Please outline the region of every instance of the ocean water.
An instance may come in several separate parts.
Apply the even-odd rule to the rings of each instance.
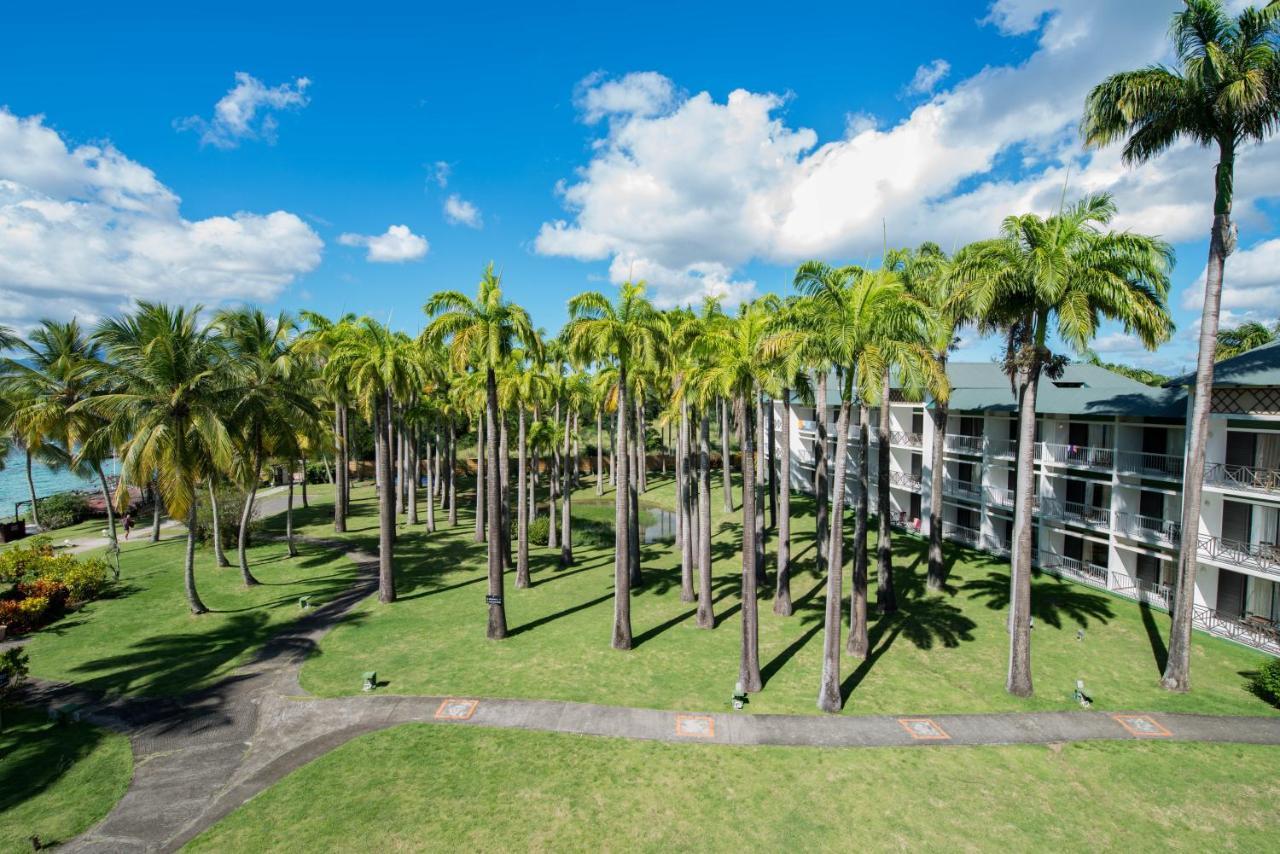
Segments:
[[[14,448],[4,459],[4,468],[0,473],[0,517],[12,516],[14,510],[14,502],[30,500],[30,491],[26,480],[25,454]],[[86,479],[64,470],[53,470],[38,461],[33,461],[32,470],[37,496],[42,498],[59,492],[88,489],[99,490],[101,486],[94,475]],[[115,474],[118,468],[116,460],[110,460],[103,468],[109,476]]]

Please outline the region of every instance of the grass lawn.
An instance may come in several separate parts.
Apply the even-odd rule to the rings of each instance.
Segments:
[[[1107,743],[981,748],[828,749],[664,744],[546,733],[408,724],[360,737],[293,773],[192,842],[194,851],[539,850],[845,850],[855,848],[910,850],[1269,850],[1280,830],[1280,777],[1275,770],[1276,748],[1166,743]]]
[[[128,787],[132,772],[132,758],[128,738],[82,723],[52,724],[45,715],[23,709],[6,709],[3,714],[3,728],[0,732],[0,853],[32,852],[31,836],[38,836],[42,845],[51,845],[71,839],[104,817]]]
[[[694,628],[694,604],[679,602],[678,555],[668,543],[643,547],[645,585],[633,594],[634,650],[620,653],[609,648],[612,620],[612,537],[607,548],[577,548],[578,565],[562,570],[546,547],[533,548],[533,588],[519,591],[508,574],[506,593],[510,637],[498,643],[485,640],[484,546],[473,542],[471,515],[464,512],[458,528],[430,535],[406,528],[397,545],[399,602],[387,607],[370,598],[324,640],[301,674],[304,686],[319,696],[357,693],[363,671],[376,670],[390,693],[547,698],[660,708],[713,709],[726,707],[737,675],[740,643],[738,529],[735,518],[720,516],[720,494],[713,494],[716,608],[721,620],[714,632]],[[1070,695],[1077,679],[1083,679],[1098,708],[1271,715],[1277,711],[1247,691],[1246,680],[1264,659],[1259,653],[1197,633],[1193,644],[1192,693],[1172,696],[1158,687],[1169,617],[1120,598],[1044,575],[1034,581],[1033,673],[1037,695],[1025,701],[1006,694],[1008,564],[983,553],[949,547],[950,577],[944,594],[926,595],[923,541],[903,535],[895,539],[895,566],[903,602],[899,614],[878,619],[872,607],[872,654],[866,662],[842,658],[847,713],[934,713],[1077,708]],[[796,614],[788,619],[773,615],[769,590],[760,602],[763,692],[751,697],[751,712],[814,713],[821,666],[823,583],[813,572],[811,503],[797,499],[793,541],[797,567],[793,585]],[[376,522],[373,490],[365,484],[355,491],[350,537],[372,544]],[[597,499],[589,486],[574,504],[578,526],[611,524],[612,498]],[[306,530],[333,536],[327,493],[317,490],[313,508],[297,515]],[[670,506],[674,498],[671,479],[659,480],[643,500]]]
[[[334,551],[301,543],[299,558],[288,559],[284,543],[268,542],[250,549],[251,569],[262,585],[244,589],[237,568],[216,568],[211,548],[197,550],[196,586],[210,613],[193,617],[187,609],[182,579],[185,538],[173,536],[153,545],[145,538],[123,545],[121,583],[113,595],[91,603],[32,635],[27,647],[32,675],[71,682],[108,693],[153,696],[176,695],[203,685],[233,670],[284,624],[298,616],[297,598],[308,593],[317,606],[347,587],[356,575],[354,565]]]

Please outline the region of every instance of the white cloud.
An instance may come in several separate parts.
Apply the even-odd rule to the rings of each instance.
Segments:
[[[1221,308],[1235,320],[1274,320],[1280,317],[1280,238],[1273,238],[1255,244],[1228,257],[1224,274]],[[1202,268],[1195,283],[1182,293],[1182,308],[1189,310],[1202,310],[1204,299],[1204,284],[1207,268]]]
[[[432,166],[434,182],[442,189],[447,187],[452,168],[448,162],[444,161],[436,161]]]
[[[190,116],[175,123],[180,130],[194,130],[200,132],[201,144],[224,148],[236,148],[244,139],[261,139],[270,144],[275,144],[278,122],[275,116],[276,111],[303,108],[309,103],[305,92],[311,81],[305,77],[299,77],[292,82],[268,87],[247,72],[236,72],[234,86],[215,104],[213,117],[207,120],[199,116]]]
[[[477,229],[481,228],[483,224],[482,214],[474,204],[464,200],[459,194],[453,193],[444,201],[443,210],[446,221],[452,224],[458,224]]]
[[[787,265],[809,257],[863,260],[879,257],[884,223],[892,245],[912,245],[928,238],[948,247],[992,235],[1009,212],[1056,210],[1066,184],[1069,199],[1090,191],[1114,191],[1121,213],[1117,226],[1157,233],[1172,241],[1203,237],[1210,221],[1212,152],[1183,145],[1137,170],[1121,163],[1118,146],[1092,153],[1082,150],[1076,126],[1089,87],[1109,73],[1168,58],[1167,25],[1178,0],[1139,4],[1091,0],[998,0],[988,19],[1007,34],[1038,33],[1035,52],[1018,65],[990,67],[929,97],[896,125],[881,128],[853,109],[843,138],[823,142],[812,130],[786,124],[782,96],[738,89],[720,101],[706,91],[686,96],[669,80],[591,77],[577,98],[589,121],[607,120],[586,164],[558,188],[567,216],[543,224],[534,243],[537,252],[586,260],[640,259],[681,275],[719,264],[727,280],[752,259]],[[1242,151],[1238,163],[1237,215],[1243,225],[1262,220],[1255,200],[1280,185],[1280,145]]]
[[[575,96],[575,104],[582,111],[584,121],[592,125],[607,116],[651,117],[666,112],[674,106],[677,96],[676,90],[671,80],[656,72],[632,72],[619,79],[609,79],[601,72],[596,72],[579,82]]]
[[[907,85],[907,92],[914,94],[931,94],[939,83],[950,74],[951,67],[948,61],[938,58],[929,63],[918,67],[911,82]]]
[[[296,214],[280,211],[264,214],[240,212],[193,221],[180,216],[180,198],[148,169],[108,144],[69,146],[40,116],[19,117],[0,107],[0,321],[23,326],[41,317],[79,317],[88,323],[137,299],[190,299],[208,303],[273,298],[295,278],[319,265],[323,242]]]
[[[363,235],[352,233],[341,234],[337,240],[344,246],[363,247],[367,249],[366,260],[375,263],[399,263],[423,258],[429,250],[429,242],[424,238],[415,234],[405,225],[390,225],[386,232],[380,235]]]

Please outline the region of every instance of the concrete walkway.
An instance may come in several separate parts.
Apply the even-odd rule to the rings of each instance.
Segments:
[[[376,558],[342,543],[313,541],[346,551],[358,567],[358,579],[347,591],[303,617],[270,641],[252,661],[209,689],[169,701],[133,699],[105,701],[70,686],[33,680],[26,692],[27,703],[51,708],[71,704],[83,707],[84,719],[129,735],[135,758],[134,778],[126,794],[102,822],[64,847],[69,851],[173,851],[290,772],[361,734],[408,722],[510,728],[672,742],[845,748],[957,745],[1037,744],[1087,740],[1156,740],[1280,744],[1280,718],[1230,717],[1152,713],[1061,712],[912,716],[753,715],[739,712],[690,713],[555,701],[453,697],[407,697],[373,694],[318,700],[305,695],[297,679],[302,665],[319,640],[347,611],[376,589]]]

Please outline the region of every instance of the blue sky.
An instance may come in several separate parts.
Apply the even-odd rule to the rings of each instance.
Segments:
[[[507,291],[552,332],[562,324],[567,297],[632,275],[649,279],[654,297],[670,305],[713,291],[733,300],[786,288],[798,260],[875,261],[885,230],[892,245],[934,239],[946,248],[992,234],[1003,214],[1052,208],[1066,180],[1072,193],[1113,190],[1122,211],[1118,225],[1166,235],[1179,251],[1172,299],[1179,335],[1156,355],[1109,328],[1098,343],[1106,358],[1172,370],[1191,365],[1209,213],[1211,154],[1185,147],[1138,171],[1120,165],[1115,151],[1085,154],[1073,127],[1087,87],[1108,72],[1167,58],[1164,34],[1175,0],[1000,0],[988,3],[843,4],[822,6],[648,4],[631,10],[491,4],[468,9],[389,4],[329,11],[316,4],[220,4],[206,11],[134,4],[42,12],[32,3],[7,14],[14,33],[0,74],[0,319],[22,328],[43,315],[96,317],[139,297],[219,303],[249,299],[273,307],[367,313],[416,330],[427,295],[446,286],[470,290],[490,258],[503,269]],[[1240,167],[1242,252],[1230,262],[1225,302],[1229,319],[1275,316],[1280,249],[1273,218],[1280,157],[1272,146],[1244,153]],[[992,345],[966,337],[962,358],[986,358]]]

